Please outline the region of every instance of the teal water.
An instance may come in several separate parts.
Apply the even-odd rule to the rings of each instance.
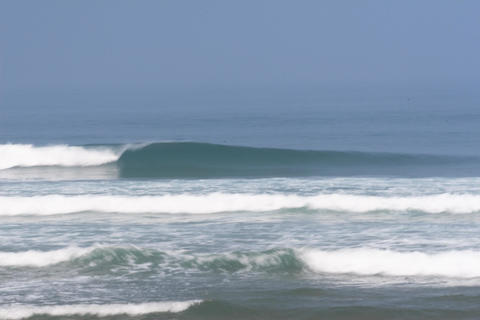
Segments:
[[[18,99],[4,106],[0,120],[0,319],[425,319],[476,319],[480,313],[480,179],[478,110],[470,99],[396,98],[321,99],[317,97],[291,97],[287,99],[235,100],[246,108],[234,108],[221,98],[206,112],[205,101],[170,101],[171,109],[145,103],[136,108],[103,100],[76,112],[60,107],[67,101],[53,100],[41,109]]]

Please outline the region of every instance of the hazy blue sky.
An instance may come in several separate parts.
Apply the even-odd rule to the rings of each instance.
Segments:
[[[181,1],[177,0],[139,1],[34,1],[0,0],[0,82],[3,92],[23,90],[62,90],[147,88],[234,87],[239,86],[262,87],[383,84],[393,85],[476,86],[480,79],[480,1],[449,0],[395,1],[319,1],[260,1]]]

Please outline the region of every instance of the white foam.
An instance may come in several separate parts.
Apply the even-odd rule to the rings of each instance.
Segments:
[[[124,314],[132,316],[153,313],[167,312],[174,313],[185,311],[191,306],[203,302],[200,300],[191,300],[189,301],[176,301],[154,302],[135,304],[88,304],[66,305],[42,306],[20,305],[12,305],[5,307],[0,307],[0,319],[6,319],[11,320],[28,318],[37,315],[64,316],[81,315],[91,315],[103,317]]]
[[[189,194],[154,196],[129,196],[87,195],[75,196],[53,195],[26,197],[0,197],[0,215],[47,215],[71,213],[88,211],[103,212],[134,213],[193,213],[202,214],[241,211],[262,212],[282,209],[305,208],[325,210],[355,212],[359,213],[382,210],[401,211],[413,210],[434,213],[448,212],[453,213],[470,213],[480,211],[480,195],[469,195],[447,194],[413,197],[391,197],[369,196],[338,194],[327,194],[312,196],[284,195],[280,194],[235,194],[211,193],[204,195],[193,195]]]
[[[400,252],[385,250],[361,248],[355,249],[345,249],[333,251],[311,250],[306,250],[299,252],[299,256],[312,271],[326,273],[349,273],[363,275],[374,275],[381,274],[395,276],[437,276],[457,278],[469,278],[480,277],[480,252],[476,251],[452,251],[428,254],[421,252]]]
[[[456,278],[471,278],[480,277],[480,251],[467,250],[447,251],[435,253],[428,253],[416,251],[403,252],[368,248],[355,248],[351,249],[328,250],[308,249],[300,249],[295,251],[295,255],[312,271],[321,273],[371,275],[410,276],[436,276]],[[92,246],[87,248],[69,247],[57,250],[46,251],[0,252],[0,266],[29,266],[42,267],[77,258],[90,252],[101,246]],[[231,253],[209,256],[201,256],[186,255],[176,252],[172,252],[168,254],[181,260],[194,260],[199,264],[211,262],[217,259],[228,259],[237,261],[246,266],[247,270],[257,267],[274,266],[282,263],[282,255],[289,253],[285,251],[277,251],[270,253],[264,253],[252,256]],[[2,315],[5,309],[0,309],[0,319],[3,319]],[[101,311],[96,312],[89,313],[101,315]],[[31,314],[43,313],[35,311]],[[85,310],[78,313],[88,313]]]
[[[43,251],[31,250],[19,252],[0,252],[0,266],[31,266],[40,267],[55,264],[73,259],[89,253],[98,247],[91,246],[93,247],[82,248],[76,247],[70,247],[49,251]]]
[[[0,146],[0,170],[17,167],[52,166],[94,166],[116,161],[119,157],[119,153],[107,148],[88,148],[77,146],[60,145],[46,146],[36,146],[28,144],[4,144]]]

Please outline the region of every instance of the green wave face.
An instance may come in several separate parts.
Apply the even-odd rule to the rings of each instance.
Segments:
[[[459,162],[463,162],[467,160],[441,156],[337,151],[316,151],[243,147],[190,142],[178,142],[174,143],[154,143],[138,149],[128,149],[122,154],[117,163],[121,177],[156,178],[209,178],[232,177],[269,177],[314,176],[351,175],[414,174],[420,167],[423,173],[427,174],[433,170],[444,173],[446,168]]]

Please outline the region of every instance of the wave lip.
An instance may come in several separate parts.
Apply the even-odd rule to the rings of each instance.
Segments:
[[[480,195],[470,194],[444,194],[404,197],[392,197],[342,194],[323,194],[312,196],[306,196],[282,194],[238,194],[211,193],[202,195],[185,194],[154,196],[135,196],[91,195],[70,196],[60,195],[53,195],[26,197],[0,197],[0,216],[31,215],[50,215],[92,211],[96,212],[117,213],[170,213],[209,214],[213,213],[246,211],[251,212],[264,212],[287,209],[309,208],[307,209],[362,213],[377,211],[419,211],[427,213],[471,213],[480,211]]]
[[[21,252],[0,252],[0,266],[28,266],[41,267],[59,263],[62,262],[71,260],[87,254],[93,251],[96,247],[81,248],[75,247],[62,248],[62,249],[47,251],[30,250]]]
[[[480,277],[480,252],[467,250],[457,251],[449,251],[436,253],[412,252],[401,252],[386,250],[362,248],[344,249],[332,251],[315,250],[313,249],[301,251],[298,256],[304,261],[308,268],[315,272],[325,273],[371,275],[410,276],[437,276],[457,278],[471,278]]]
[[[29,144],[4,144],[0,146],[0,170],[19,167],[54,166],[71,167],[96,166],[117,161],[120,155],[113,150],[105,147],[99,148],[89,148],[78,146],[59,145],[45,146],[36,146]]]
[[[66,305],[44,306],[18,305],[12,305],[5,307],[0,307],[0,318],[5,319],[12,320],[28,318],[37,315],[63,316],[82,315],[92,315],[101,317],[125,314],[131,316],[141,315],[153,313],[175,313],[182,312],[194,305],[203,302],[200,300],[191,300],[189,301],[174,301],[154,302],[135,304],[88,304]]]

